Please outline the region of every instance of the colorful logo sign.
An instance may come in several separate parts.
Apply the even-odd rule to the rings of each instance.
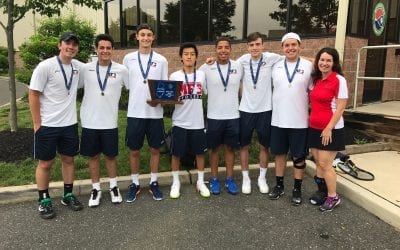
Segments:
[[[380,36],[383,33],[384,29],[385,29],[387,16],[384,4],[380,2],[379,2],[375,5],[372,18],[372,22],[373,30],[376,36]]]

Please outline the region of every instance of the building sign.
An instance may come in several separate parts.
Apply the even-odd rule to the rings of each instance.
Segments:
[[[387,15],[384,4],[380,2],[379,2],[375,5],[372,18],[372,22],[373,30],[376,36],[380,36],[383,32],[385,28],[386,24]]]

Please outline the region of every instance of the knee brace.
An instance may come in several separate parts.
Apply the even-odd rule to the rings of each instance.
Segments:
[[[305,161],[305,157],[302,157],[298,158],[292,157],[293,164],[294,168],[299,169],[305,169],[306,165]]]

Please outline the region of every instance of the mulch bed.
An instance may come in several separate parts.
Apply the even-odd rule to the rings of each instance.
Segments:
[[[29,128],[21,128],[16,132],[12,132],[8,130],[0,131],[0,162],[12,162],[16,163],[27,158],[32,157],[33,151],[33,130]],[[359,140],[364,140],[368,142],[375,142],[376,140],[363,132],[346,126],[346,145],[354,144],[356,139]]]

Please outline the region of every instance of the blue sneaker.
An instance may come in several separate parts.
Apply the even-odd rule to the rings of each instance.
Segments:
[[[229,178],[226,178],[225,182],[225,186],[227,189],[228,193],[235,195],[238,194],[238,189],[236,184],[233,178],[231,177],[227,177]]]
[[[128,186],[128,190],[126,202],[130,203],[136,200],[137,195],[140,193],[140,185],[135,185],[137,184],[133,183]]]
[[[212,194],[216,195],[220,194],[221,190],[220,191],[220,186],[219,179],[217,177],[213,177],[212,179],[211,177],[210,184],[210,190]]]
[[[158,182],[156,181],[152,182],[149,186],[149,192],[153,195],[153,199],[159,201],[161,201],[163,199],[163,195],[159,188]]]

